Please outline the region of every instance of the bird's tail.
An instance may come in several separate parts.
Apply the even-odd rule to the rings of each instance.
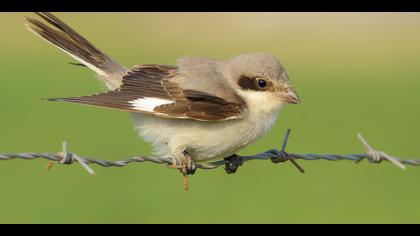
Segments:
[[[109,89],[117,89],[121,84],[121,80],[126,71],[126,69],[103,53],[82,36],[62,21],[50,13],[45,12],[41,13],[36,13],[47,23],[44,23],[36,19],[27,17],[25,26],[26,25],[27,29],[51,43],[68,54],[82,64],[93,70],[97,74],[100,79],[104,80]]]

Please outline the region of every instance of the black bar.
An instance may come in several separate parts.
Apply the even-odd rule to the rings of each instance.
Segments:
[[[86,0],[32,0],[28,1],[14,0],[4,0],[0,6],[0,11],[48,11],[59,12],[63,11],[70,12],[92,11],[121,12],[141,12],[145,11],[172,12],[184,12],[197,11],[204,12],[223,11],[244,12],[254,11],[272,12],[276,11],[287,12],[305,12],[309,11],[336,12],[354,11],[359,12],[373,11],[386,12],[411,12],[420,11],[420,4],[414,0],[292,0],[252,0],[183,0]]]

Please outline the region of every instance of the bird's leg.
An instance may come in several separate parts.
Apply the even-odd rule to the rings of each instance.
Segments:
[[[190,155],[187,151],[183,151],[183,156],[185,157],[180,160],[181,164],[182,165],[178,165],[175,163],[169,167],[177,169],[179,169],[183,176],[184,181],[183,182],[185,191],[188,191],[189,186],[188,181],[188,175],[194,175],[197,168],[196,162],[195,161],[191,154]]]
[[[181,169],[181,172],[186,175],[194,175],[196,171],[197,167],[196,163],[194,159],[191,154],[190,155],[187,151],[183,151],[183,154],[185,158],[182,161],[184,165],[184,168]]]
[[[183,180],[184,190],[187,191],[188,191],[188,180],[186,168],[186,165],[182,163],[184,162],[183,161],[179,161],[183,164],[178,164],[179,163],[175,162],[171,165],[168,165],[169,168],[176,169],[180,170],[183,176]]]
[[[243,165],[243,158],[240,156],[235,154],[233,155],[225,158],[223,159],[229,162],[225,164],[225,168],[224,168],[227,174],[232,174],[236,173],[236,172],[239,167],[239,166]]]

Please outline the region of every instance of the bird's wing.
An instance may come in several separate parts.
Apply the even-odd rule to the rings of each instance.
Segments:
[[[204,121],[217,121],[241,118],[242,113],[245,108],[245,103],[239,98],[230,100],[201,91],[192,89],[189,86],[183,87],[182,84],[176,82],[175,78],[181,76],[177,67],[162,65],[140,65],[129,70],[123,78],[121,87],[115,90],[88,96],[61,98],[53,98],[48,100],[70,102],[102,107],[106,107],[127,110],[133,112],[147,113],[162,117],[180,119],[190,119]]]

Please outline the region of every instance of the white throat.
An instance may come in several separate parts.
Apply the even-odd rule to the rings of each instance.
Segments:
[[[264,92],[248,91],[240,89],[236,92],[246,101],[247,107],[250,113],[257,113],[276,114],[285,104],[277,98],[276,99],[275,95],[269,92]]]

